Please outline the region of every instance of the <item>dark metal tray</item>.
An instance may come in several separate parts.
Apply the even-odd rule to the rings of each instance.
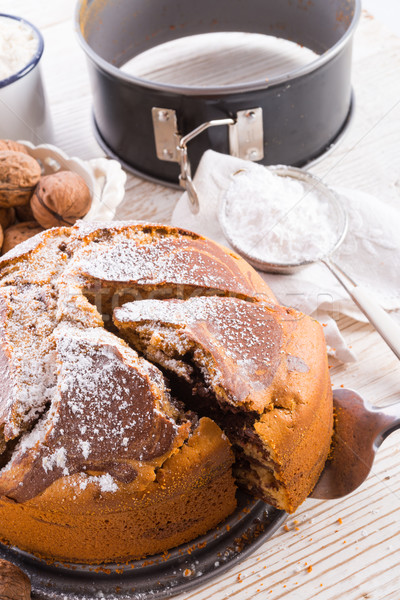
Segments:
[[[0,557],[10,561],[23,569],[32,581],[32,600],[97,600],[101,598],[107,600],[140,600],[166,598],[190,589],[226,571],[250,554],[270,537],[286,519],[287,513],[255,500],[240,492],[238,496],[238,508],[230,517],[211,532],[187,544],[177,547],[167,554],[153,556],[146,559],[122,564],[91,565],[65,564],[49,564],[17,549],[0,545]]]

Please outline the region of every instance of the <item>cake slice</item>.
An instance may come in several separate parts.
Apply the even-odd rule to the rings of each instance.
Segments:
[[[51,286],[38,286],[26,284],[19,287],[10,285],[5,287],[0,287],[0,369],[1,374],[0,397],[0,454],[12,446],[12,441],[29,429],[44,411],[51,398],[56,382],[56,366],[54,361],[53,346],[49,339],[55,327],[56,297]]]
[[[73,255],[61,279],[77,288],[97,307],[106,327],[112,326],[112,313],[114,308],[130,301],[152,298],[188,298],[194,295],[230,295],[253,300],[261,298],[271,301],[275,300],[273,293],[258,274],[246,262],[233,252],[229,253],[217,243],[190,232],[163,225],[149,225],[116,222],[109,225],[79,223],[73,228],[68,246]]]
[[[236,456],[234,471],[237,481],[250,493],[288,512],[293,512],[308,495],[317,481],[329,451],[332,429],[332,405],[322,329],[316,321],[294,310],[258,302],[249,302],[236,298],[214,296],[177,300],[146,300],[129,303],[114,311],[114,322],[121,334],[130,344],[169,374],[172,389],[188,407],[215,420],[225,432],[233,446]]]
[[[64,270],[69,258],[67,250],[67,245],[70,232],[70,228],[61,227],[46,230],[22,242],[0,257],[0,285],[44,285],[56,282],[58,276]]]
[[[129,483],[135,481],[135,489],[144,489],[155,477],[155,469],[188,438],[192,426],[191,421],[172,402],[162,375],[158,369],[140,357],[122,341],[101,328],[83,329],[62,325],[53,334],[55,348],[53,358],[56,373],[56,385],[50,405],[32,430],[21,438],[8,465],[0,474],[0,492],[19,501],[27,500],[42,492],[57,478],[76,473],[108,473],[118,481]],[[9,482],[8,475],[16,466],[21,476]]]

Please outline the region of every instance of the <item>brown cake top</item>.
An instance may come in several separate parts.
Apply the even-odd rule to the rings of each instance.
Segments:
[[[234,405],[247,402],[252,409],[265,410],[265,397],[259,407],[257,399],[268,389],[283,358],[283,337],[282,316],[289,321],[295,317],[280,307],[272,307],[263,303],[250,302],[235,298],[210,297],[195,297],[185,301],[179,300],[145,300],[128,303],[114,311],[114,322],[124,335],[135,344],[135,336],[149,336],[149,344],[159,345],[160,352],[167,352],[172,356],[190,354],[195,362],[204,366],[203,373],[210,381],[214,390],[224,390],[228,395],[227,401]],[[190,348],[189,340],[195,345]],[[132,330],[132,338],[128,333]]]
[[[186,286],[201,293],[206,290],[232,294],[250,298],[262,292],[262,281],[250,266],[233,253],[229,253],[220,246],[212,241],[192,233],[166,226],[121,225],[112,229],[113,235],[110,242],[110,231],[80,224],[74,230],[74,236],[83,246],[71,262],[69,271],[81,277],[90,288],[90,281],[106,284],[115,282],[144,287],[170,287],[170,298],[179,295],[178,286]],[[266,298],[270,300],[274,297],[269,289],[264,285]]]
[[[22,437],[15,450],[11,461],[0,474],[0,492],[21,502],[34,497],[58,478],[80,472],[92,477],[110,475],[102,484],[110,491],[117,489],[118,482],[129,483],[135,481],[139,489],[155,478],[154,470],[189,434],[192,425],[187,421],[178,426],[175,421],[179,413],[172,405],[160,371],[142,359],[122,341],[99,327],[86,331],[62,325],[54,334],[58,369],[57,393],[48,412],[43,415],[33,430]]]

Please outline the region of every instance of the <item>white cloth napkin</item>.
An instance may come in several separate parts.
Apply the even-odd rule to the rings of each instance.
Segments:
[[[334,256],[335,262],[359,284],[365,286],[384,308],[392,313],[393,318],[400,322],[400,209],[361,191],[335,188],[341,196],[349,217],[349,231],[344,241]],[[260,273],[273,290],[280,302],[285,305],[291,306],[311,315],[323,324],[329,353],[344,362],[351,362],[356,358],[345,342],[337,326],[338,315],[345,314],[361,321],[367,320],[327,268],[321,264],[314,264],[293,275],[280,275]],[[186,192],[182,196],[175,207],[171,224],[195,231],[229,247],[218,221],[218,207],[222,197],[230,182],[231,175],[240,168],[263,169],[260,165],[209,150],[203,156],[196,173],[194,181],[200,200],[200,211],[196,215],[191,212]]]
[[[95,183],[92,206],[89,212],[84,218],[85,221],[110,221],[114,219],[118,207],[124,198],[125,192],[126,173],[122,169],[118,161],[100,157],[85,162],[87,168],[91,170]]]

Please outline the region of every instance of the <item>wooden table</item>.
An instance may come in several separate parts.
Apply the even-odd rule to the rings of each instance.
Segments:
[[[371,475],[358,491],[339,501],[306,501],[286,525],[249,558],[227,573],[177,598],[186,600],[227,599],[244,600],[255,597],[263,599],[317,600],[400,600],[400,435],[398,431],[387,440],[379,453]],[[353,81],[356,98],[355,120],[345,140],[311,171],[332,184],[364,190],[389,201],[400,200],[400,39],[391,34],[364,12],[355,40]],[[69,154],[88,159],[102,154],[93,136],[91,121],[91,94],[84,56],[73,31],[72,18],[75,2],[71,0],[0,0],[0,11],[22,15],[36,24],[44,34],[46,46],[43,62],[43,73],[53,119],[56,144]],[[371,327],[341,316],[338,321],[345,338],[360,358],[356,364],[332,366],[331,372],[334,385],[355,388],[373,403],[382,404],[399,399],[400,373],[398,361]],[[126,197],[118,212],[120,218],[136,218],[168,222],[180,192],[152,184],[129,174],[126,189]]]

